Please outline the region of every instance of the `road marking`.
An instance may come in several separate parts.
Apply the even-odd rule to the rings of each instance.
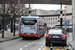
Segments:
[[[44,43],[43,45],[45,45]]]
[[[34,43],[33,41],[32,43]]]
[[[31,45],[31,43],[28,44]]]
[[[40,41],[38,44],[42,44]]]
[[[41,47],[43,47],[42,45]]]
[[[58,50],[60,49],[55,49]]]
[[[40,50],[41,50],[41,48],[37,49]]]
[[[22,48],[18,49],[20,50],[24,49]]]
[[[45,46],[42,50],[48,50],[49,48],[49,46]]]
[[[28,45],[25,45],[26,48]]]

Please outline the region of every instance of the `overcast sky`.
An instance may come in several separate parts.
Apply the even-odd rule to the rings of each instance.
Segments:
[[[49,10],[55,10],[60,9],[60,5],[56,5],[48,4],[31,4],[31,8],[34,9],[38,9]],[[62,8],[63,9],[65,8],[63,7],[67,5],[64,5],[63,5]],[[25,6],[30,6],[28,4]]]

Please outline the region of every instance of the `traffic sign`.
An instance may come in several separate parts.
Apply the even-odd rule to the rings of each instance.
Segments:
[[[67,21],[65,21],[65,25],[67,25]]]
[[[69,22],[71,21],[67,20],[67,24],[71,23]]]
[[[62,21],[65,21],[65,18],[62,18]]]

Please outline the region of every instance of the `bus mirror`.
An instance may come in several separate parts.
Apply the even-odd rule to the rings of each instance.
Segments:
[[[20,21],[23,22],[23,20]]]

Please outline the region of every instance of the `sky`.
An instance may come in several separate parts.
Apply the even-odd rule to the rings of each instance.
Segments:
[[[55,10],[60,9],[60,5],[56,5],[50,4],[31,4],[31,8],[34,9],[38,9],[49,10]],[[63,10],[66,5],[63,5],[62,8]],[[28,7],[28,4],[27,5]]]

